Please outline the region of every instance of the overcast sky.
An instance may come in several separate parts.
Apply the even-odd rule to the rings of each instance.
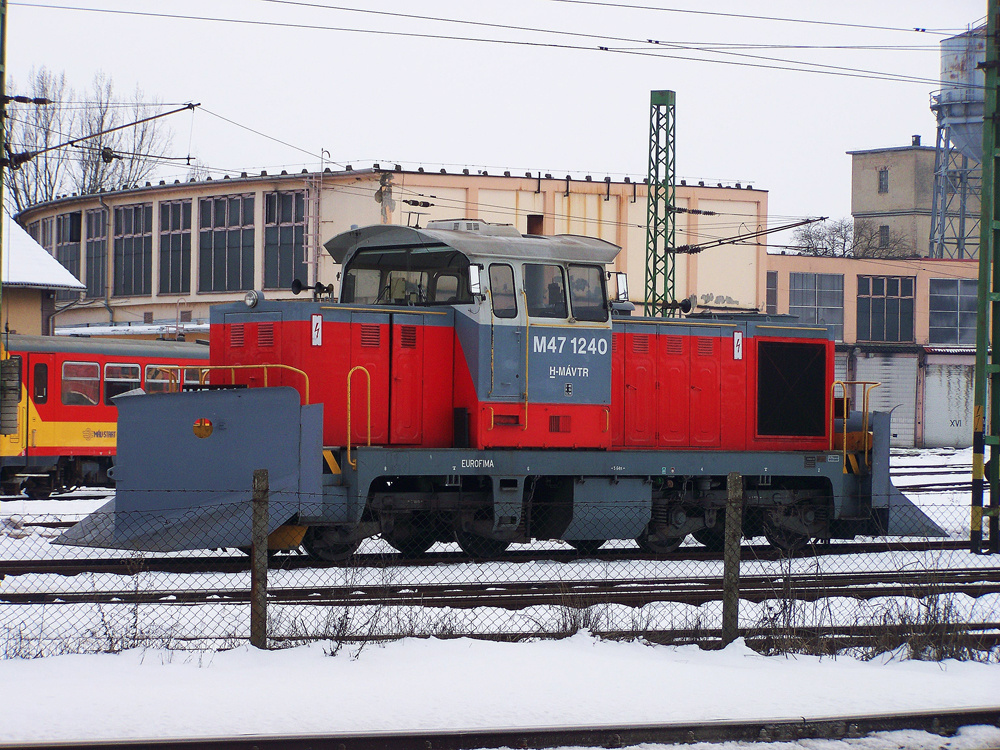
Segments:
[[[936,124],[927,104],[940,70],[939,40],[981,21],[987,9],[984,0],[843,0],[837,2],[702,0],[508,0],[500,2],[369,0],[171,0],[101,0],[71,3],[80,7],[189,17],[171,18],[63,9],[10,2],[7,63],[10,78],[22,83],[34,67],[66,72],[71,84],[84,91],[99,69],[111,77],[122,95],[137,86],[166,103],[199,101],[206,110],[172,116],[173,156],[195,155],[217,175],[245,170],[317,168],[321,148],[335,164],[371,167],[371,163],[542,171],[557,174],[642,177],[647,170],[649,90],[670,88],[677,92],[677,178],[750,184],[769,191],[772,226],[800,216],[847,216],[850,212],[850,150],[909,145],[913,133],[933,147]],[[749,65],[803,67],[802,62],[925,79],[912,82],[768,69]],[[805,23],[675,11],[684,10],[822,21]],[[449,22],[442,19],[541,29],[537,32]],[[851,46],[855,49],[788,49],[788,45]],[[289,144],[256,135],[214,114]],[[762,49],[733,48],[747,44],[785,46]],[[184,176],[183,168],[172,168],[162,176]],[[528,44],[499,44],[483,40],[512,40]],[[421,15],[418,19],[370,13]],[[344,29],[403,33],[361,33]]]

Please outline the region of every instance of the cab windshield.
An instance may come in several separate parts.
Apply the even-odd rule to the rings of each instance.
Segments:
[[[416,305],[441,305],[473,302],[469,288],[468,259],[461,253],[451,248],[439,247],[435,248],[382,248],[359,251],[350,261],[344,273],[340,302],[357,304]]]

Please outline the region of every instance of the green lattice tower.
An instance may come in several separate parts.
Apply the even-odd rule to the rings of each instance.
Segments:
[[[665,303],[672,303],[675,299],[675,260],[673,251],[675,246],[675,91],[651,91],[650,104],[650,137],[649,146],[645,292],[645,314],[659,316],[666,314],[675,314],[673,310],[663,308]]]
[[[1000,317],[1000,192],[997,188],[1000,176],[1000,125],[997,116],[997,106],[1000,94],[1000,43],[997,36],[1000,29],[1000,1],[988,0],[985,68],[985,80],[980,241],[977,322],[977,345],[974,402],[973,460],[971,510],[971,547],[973,552],[1000,552],[1000,514],[997,479],[1000,457]],[[991,458],[989,476],[984,472],[985,445],[990,445]],[[988,518],[989,538],[984,549],[982,520]],[[984,509],[984,491],[989,488],[989,506]]]

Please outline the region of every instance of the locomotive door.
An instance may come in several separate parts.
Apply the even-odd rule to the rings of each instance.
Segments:
[[[660,392],[659,415],[659,446],[685,446],[689,444],[692,398],[690,375],[692,338],[690,328],[674,325],[658,326],[657,344],[659,351],[659,372]]]
[[[412,445],[420,444],[422,435],[423,409],[423,388],[435,388],[435,383],[424,383],[423,355],[424,351],[424,329],[422,315],[393,314],[391,326],[390,396],[389,419],[389,442],[393,444]]]
[[[690,398],[691,444],[695,446],[713,447],[721,445],[721,365],[722,341],[719,327],[704,328],[698,327],[692,329],[690,360]]]
[[[657,437],[656,427],[657,397],[656,343],[655,328],[650,326],[642,328],[640,332],[629,331],[630,325],[624,338],[625,347],[624,360],[624,386],[625,428],[624,443],[626,447],[656,446]]]
[[[363,445],[367,443],[370,425],[371,444],[375,445],[386,444],[388,435],[390,348],[391,318],[389,314],[352,312],[351,317],[351,370],[344,388],[349,388],[350,396],[349,408],[351,417],[351,440],[353,445]],[[363,367],[368,377],[361,371],[352,368]]]

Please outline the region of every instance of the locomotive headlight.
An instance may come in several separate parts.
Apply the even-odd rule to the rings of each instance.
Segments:
[[[247,307],[252,308],[256,306],[263,298],[263,295],[259,292],[255,290],[251,290],[245,294],[244,301]]]

